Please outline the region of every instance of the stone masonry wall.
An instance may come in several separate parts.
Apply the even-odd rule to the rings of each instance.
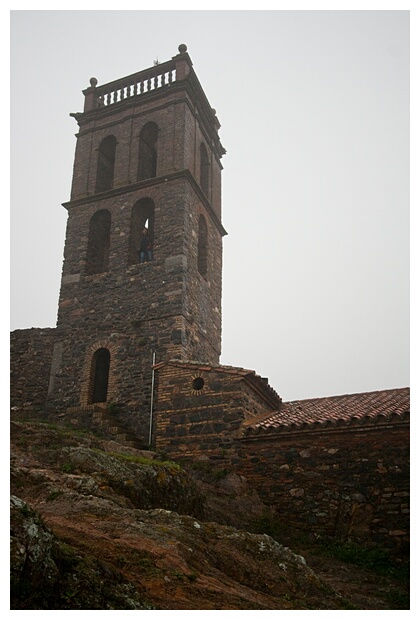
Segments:
[[[349,538],[360,542],[381,543],[398,552],[407,551],[409,538],[409,431],[407,425],[395,426],[386,425],[324,432],[281,433],[276,437],[264,437],[252,440],[244,439],[238,442],[239,472],[246,476],[267,503],[275,506],[284,522],[299,528],[344,539]]]
[[[216,252],[221,253],[221,241],[210,232],[209,269],[212,285],[197,272],[197,253],[193,234],[194,222],[198,228],[198,216],[188,217],[194,202],[189,182],[182,178],[167,183],[162,190],[152,187],[127,193],[123,198],[102,200],[100,206],[107,206],[112,213],[110,261],[108,272],[86,276],[84,269],[88,225],[95,206],[73,208],[69,219],[66,246],[66,260],[63,273],[58,316],[58,338],[62,343],[62,360],[53,392],[50,396],[52,406],[73,407],[86,404],[80,396],[85,389],[95,346],[114,347],[116,351],[111,356],[111,370],[115,379],[110,388],[109,398],[116,401],[130,413],[129,417],[137,421],[144,411],[149,412],[152,356],[156,351],[156,363],[168,359],[196,359],[217,364],[220,347],[221,314],[220,309],[220,259],[213,258]],[[155,201],[155,255],[152,263],[128,265],[126,261],[130,221],[130,206],[146,194]],[[140,432],[138,422],[133,431]],[[186,302],[186,289],[191,291]],[[192,238],[189,245],[182,240]]]
[[[92,361],[96,349],[105,348],[110,352],[109,384],[106,401],[115,401],[134,433],[144,436],[151,402],[151,366],[154,352],[157,362],[170,359],[197,360],[212,364],[218,364],[221,345],[221,304],[222,236],[224,232],[220,222],[220,147],[217,134],[218,121],[200,106],[204,105],[202,96],[197,108],[196,94],[188,79],[180,79],[169,88],[159,88],[108,107],[94,108],[75,116],[79,125],[70,202],[65,205],[69,212],[57,325],[59,352],[56,356],[53,385],[49,395],[49,409],[85,407],[91,403]],[[154,239],[153,262],[133,265],[132,209],[143,198],[154,207]],[[104,273],[91,274],[86,270],[89,227],[93,215],[103,209],[110,214],[109,260]],[[143,127],[151,121],[158,126],[156,177],[138,181],[139,137]],[[98,152],[102,140],[112,134],[116,139],[114,179],[112,189],[95,194]],[[203,277],[198,271],[198,226],[200,214],[205,217],[208,231],[207,272]],[[210,188],[206,197],[200,186],[200,142],[206,142],[210,160]],[[184,58],[186,72],[188,76],[188,63]]]
[[[16,330],[11,333],[10,350],[11,357],[10,364],[11,377],[10,392],[10,402],[12,410],[23,411],[44,411],[49,383],[56,329],[52,328],[30,328],[32,329]]]

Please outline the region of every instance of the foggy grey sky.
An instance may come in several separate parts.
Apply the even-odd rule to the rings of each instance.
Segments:
[[[222,161],[222,222],[229,234],[224,239],[222,363],[249,368],[266,377],[284,401],[409,386],[409,11],[158,11],[13,11],[11,24],[11,329],[55,326],[61,274],[67,212],[60,204],[69,200],[77,123],[68,113],[83,111],[83,90],[94,75],[101,84],[152,66],[156,59],[162,63],[178,53],[178,44],[185,43],[200,81],[221,123],[220,138],[227,152]]]

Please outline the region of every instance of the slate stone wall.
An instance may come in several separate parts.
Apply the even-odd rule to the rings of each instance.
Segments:
[[[239,470],[255,487],[266,502],[276,507],[282,520],[296,527],[344,539],[349,538],[360,542],[381,543],[398,552],[407,551],[409,538],[409,500],[410,494],[409,473],[409,424],[396,424],[320,432],[280,433],[276,436],[241,440],[238,445]]]
[[[30,328],[11,332],[10,347],[10,371],[11,375],[10,392],[10,401],[12,412],[39,411],[44,411],[49,384],[54,342],[56,330],[52,328]]]

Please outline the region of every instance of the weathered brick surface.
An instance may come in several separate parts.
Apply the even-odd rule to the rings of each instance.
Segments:
[[[246,376],[242,372],[226,371],[222,367],[214,368],[191,364],[184,365],[169,363],[158,368],[158,386],[154,430],[156,448],[174,457],[191,458],[206,458],[216,460],[229,457],[235,460],[235,442],[241,431],[241,424],[248,419],[272,411],[266,399],[255,391],[246,381]],[[202,389],[196,390],[194,380],[200,377],[204,383]]]

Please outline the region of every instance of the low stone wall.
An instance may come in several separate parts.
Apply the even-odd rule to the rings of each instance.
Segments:
[[[38,411],[44,409],[47,396],[56,328],[30,328],[32,329],[16,330],[11,333],[10,358],[11,383],[10,390],[10,402],[12,411]]]
[[[409,424],[395,425],[384,425],[324,431],[284,432],[275,436],[240,440],[238,451],[240,464],[238,469],[258,491],[263,500],[276,508],[284,522],[292,526],[344,540],[349,539],[363,543],[380,543],[399,553],[407,552],[409,541]]]

